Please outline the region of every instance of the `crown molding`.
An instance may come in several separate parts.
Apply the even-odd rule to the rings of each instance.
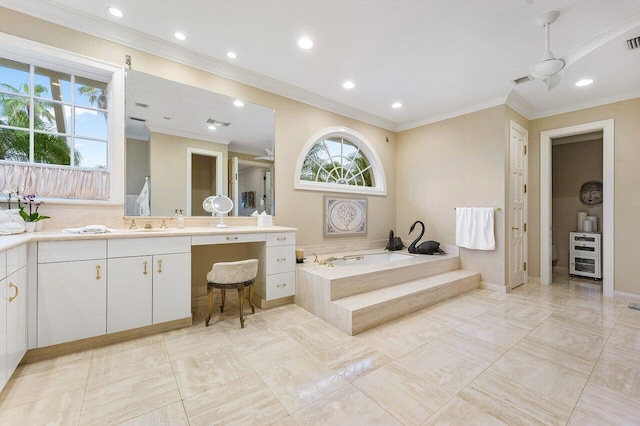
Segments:
[[[617,102],[625,101],[631,99],[640,98],[640,90],[636,90],[634,91],[622,92],[614,95],[606,96],[594,101],[587,102],[576,104],[570,106],[558,108],[539,111],[536,112],[529,117],[529,120],[533,120],[581,110],[600,106]]]
[[[389,130],[396,131],[396,123],[392,121],[346,105],[297,87],[202,54],[196,52],[155,37],[150,36],[103,19],[44,0],[4,0],[0,6],[84,33],[139,50],[186,65],[281,96]]]
[[[518,93],[512,89],[507,96],[505,100],[505,104],[510,107],[524,117],[528,119],[535,113],[535,108]]]

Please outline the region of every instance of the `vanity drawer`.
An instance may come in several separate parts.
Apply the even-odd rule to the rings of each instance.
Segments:
[[[266,299],[271,300],[294,295],[295,293],[295,272],[288,272],[284,273],[269,275],[266,278]]]
[[[271,247],[267,250],[266,257],[266,274],[269,275],[295,271],[295,246],[281,246],[277,247]]]
[[[295,232],[287,232],[283,233],[266,233],[267,242],[267,246],[278,246],[291,245],[295,245]]]
[[[38,263],[43,264],[41,263],[61,262],[83,260],[102,259],[106,258],[107,250],[107,242],[104,238],[100,240],[78,241],[47,241],[38,243]]]
[[[23,243],[23,245],[12,248],[6,251],[6,271],[7,275],[10,275],[26,265],[27,263],[27,245]]]
[[[192,244],[195,245],[224,244],[254,242],[263,242],[266,238],[264,233],[259,233],[255,234],[237,234],[215,235],[198,235],[192,237]]]
[[[0,280],[5,278],[7,275],[6,253],[7,252],[2,251],[1,253],[0,251]]]
[[[108,256],[111,258],[162,254],[177,253],[186,253],[191,251],[191,237],[185,236],[179,237],[164,237],[142,238],[136,238],[114,239],[108,240]]]

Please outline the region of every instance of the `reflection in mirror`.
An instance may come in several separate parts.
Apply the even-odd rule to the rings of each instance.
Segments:
[[[147,177],[149,210],[150,216],[172,216],[177,209],[194,216],[211,215],[202,208],[203,199],[212,195],[229,195],[234,203],[233,215],[247,216],[265,211],[274,215],[274,110],[269,108],[225,96],[128,69],[126,81],[126,137],[125,216],[136,216],[144,212],[139,203]]]

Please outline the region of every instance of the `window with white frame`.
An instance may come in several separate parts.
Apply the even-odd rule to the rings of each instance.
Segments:
[[[19,189],[24,193],[34,194],[44,198],[66,200],[96,200],[117,202],[121,195],[119,173],[112,173],[122,166],[121,155],[123,142],[123,118],[118,116],[123,112],[124,70],[120,67],[48,46],[0,33],[0,190],[14,191]],[[114,81],[118,91],[114,99]]]
[[[314,135],[307,143],[303,149],[297,163],[295,188],[302,189],[380,195],[386,195],[386,185],[383,168],[379,159],[371,144],[365,137],[351,129],[340,127],[332,127],[323,130]]]

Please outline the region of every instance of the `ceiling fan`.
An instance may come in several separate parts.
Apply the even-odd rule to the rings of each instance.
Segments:
[[[268,148],[265,148],[266,153],[267,155],[262,156],[258,156],[253,159],[257,160],[263,160],[274,161],[275,159],[273,150]]]
[[[540,80],[544,82],[548,90],[551,90],[559,84],[561,79],[559,73],[562,70],[580,59],[587,54],[620,35],[640,25],[640,16],[636,16],[611,27],[569,50],[563,57],[556,58],[550,50],[550,27],[561,14],[557,11],[550,11],[539,17],[536,21],[537,24],[543,27],[545,38],[545,50],[540,61],[536,64],[528,75],[513,80],[513,83],[517,85],[534,80]]]

